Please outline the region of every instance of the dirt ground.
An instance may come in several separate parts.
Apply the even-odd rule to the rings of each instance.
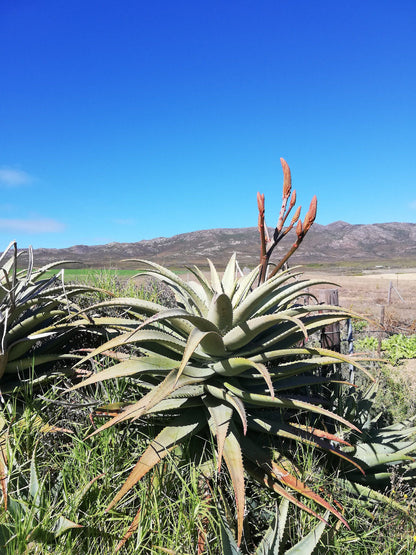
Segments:
[[[339,304],[380,323],[384,306],[384,323],[386,330],[395,333],[416,333],[416,270],[400,273],[374,273],[357,276],[343,275],[330,275],[329,280],[339,285],[338,292]],[[320,274],[316,272],[305,272],[304,276],[315,279],[321,277],[328,280],[328,274]],[[321,286],[327,288],[332,286]]]

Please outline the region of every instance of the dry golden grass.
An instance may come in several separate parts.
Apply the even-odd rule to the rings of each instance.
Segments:
[[[328,279],[340,286],[338,290],[339,304],[380,323],[382,307],[384,307],[384,324],[387,331],[395,333],[416,333],[416,270],[399,273],[374,273],[357,276],[353,275],[320,274],[319,272],[305,271],[305,277]]]

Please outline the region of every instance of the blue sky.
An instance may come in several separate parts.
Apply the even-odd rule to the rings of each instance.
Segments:
[[[327,224],[340,219],[351,223],[416,222],[416,4],[413,0],[343,1],[323,0],[189,1],[87,0],[4,0],[0,5],[0,237],[3,248],[14,238],[21,247],[65,247],[77,244],[129,242],[209,228],[255,226],[257,222],[256,191],[266,194],[266,222],[275,225],[280,204],[282,176],[279,158],[284,157],[291,167],[293,180],[304,215],[313,194],[318,195],[318,223]]]

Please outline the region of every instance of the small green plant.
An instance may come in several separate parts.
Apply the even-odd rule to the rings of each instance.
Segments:
[[[359,333],[365,331],[368,326],[368,322],[366,320],[362,319],[354,319],[352,322],[353,331]]]
[[[381,349],[387,360],[393,364],[397,364],[400,360],[416,358],[416,335],[406,336],[402,334],[395,334],[388,338],[381,341]],[[378,348],[378,339],[373,336],[368,336],[361,339],[357,340],[355,346],[357,351],[369,351],[375,352]]]
[[[376,337],[372,336],[367,336],[363,338],[356,340],[354,344],[355,351],[359,352],[363,351],[370,352],[374,352],[377,350],[378,346],[378,341]]]
[[[416,335],[406,336],[402,334],[396,334],[382,341],[382,350],[385,351],[390,361],[395,364],[402,359],[409,359],[416,358]]]

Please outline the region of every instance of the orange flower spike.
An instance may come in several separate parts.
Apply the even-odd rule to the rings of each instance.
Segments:
[[[289,225],[286,227],[281,236],[282,237],[286,235],[292,230],[294,225],[299,219],[301,211],[301,206],[299,206],[296,211]],[[288,212],[287,212],[286,216],[290,213]]]
[[[297,233],[298,238],[302,238],[301,237],[303,233],[303,228],[301,220],[299,220],[297,224],[296,231],[296,235]],[[306,221],[306,216],[305,219]]]
[[[258,191],[257,196],[257,201],[259,214],[258,219],[258,230],[261,234],[261,230],[264,226],[264,222],[265,204],[265,199],[264,194],[260,194]]]
[[[282,229],[285,221],[290,210],[287,212],[286,211],[287,202],[290,196],[291,192],[291,175],[289,167],[285,160],[282,158],[280,158],[281,164],[282,166],[284,179],[283,180],[283,187],[282,202],[276,229],[279,234]]]
[[[283,198],[288,199],[290,195],[291,191],[292,184],[291,183],[291,174],[290,169],[286,161],[282,158],[280,158],[280,160],[282,167],[284,176],[283,191]]]
[[[293,190],[290,201],[289,206],[289,212],[292,209],[296,202],[296,190]]]
[[[264,213],[265,207],[265,198],[264,194],[260,194],[258,191],[257,196],[257,200],[258,208],[259,212],[260,212]]]
[[[258,220],[258,230],[260,234],[261,251],[260,256],[260,264],[265,263],[264,258],[266,255],[266,242],[268,241],[268,237],[267,228],[265,224],[265,198],[264,194],[260,194],[258,191],[257,196],[257,201],[259,213]]]
[[[316,217],[317,209],[317,198],[315,194],[311,201],[309,209],[305,217],[304,224],[304,229],[305,233],[309,230],[313,223]]]
[[[296,211],[292,219],[290,226],[293,226],[299,219],[301,211],[301,206],[299,206]]]

